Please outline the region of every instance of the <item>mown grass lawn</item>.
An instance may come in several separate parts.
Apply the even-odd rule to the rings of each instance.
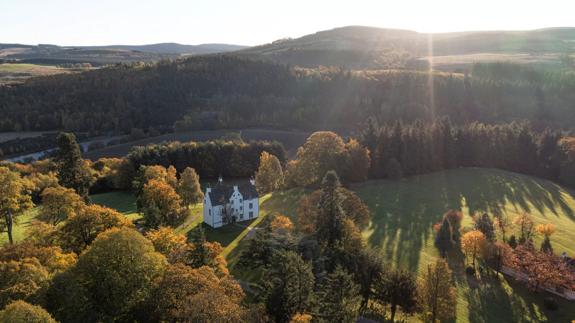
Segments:
[[[472,227],[470,214],[485,212],[506,216],[511,218],[523,212],[529,213],[536,223],[553,222],[558,228],[551,240],[556,253],[566,252],[575,257],[575,196],[573,192],[547,181],[513,173],[489,169],[473,169],[469,168],[446,171],[394,181],[382,180],[367,182],[351,187],[368,205],[372,212],[372,220],[369,226],[363,233],[369,244],[381,247],[384,256],[390,264],[397,265],[419,272],[439,257],[433,243],[432,225],[440,220],[444,212],[450,209],[460,209],[465,215],[463,227]],[[569,322],[575,318],[575,304],[560,300],[560,309],[554,312],[546,311],[543,306],[544,294],[536,294],[528,291],[523,285],[503,278],[486,280],[478,282],[469,280],[464,273],[464,259],[451,261],[458,290],[457,305],[457,322]],[[280,212],[295,219],[295,209],[298,199],[305,192],[299,189],[275,193],[262,203],[262,213]],[[258,273],[241,270],[235,266],[240,253],[247,243],[243,240],[226,255],[232,273],[243,280],[258,279]],[[534,242],[538,246],[541,240],[538,236]]]

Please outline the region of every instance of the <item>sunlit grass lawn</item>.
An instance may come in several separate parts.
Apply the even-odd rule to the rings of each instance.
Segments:
[[[420,271],[437,259],[438,254],[433,244],[432,225],[440,220],[443,213],[450,209],[461,209],[465,215],[463,227],[471,227],[472,221],[468,214],[484,212],[491,214],[499,213],[511,218],[523,212],[529,213],[536,223],[554,222],[558,229],[551,239],[556,254],[566,251],[570,255],[575,255],[575,198],[573,193],[553,183],[527,176],[492,169],[458,169],[394,181],[382,180],[368,182],[351,187],[368,205],[372,212],[372,223],[363,233],[369,244],[381,247],[384,256],[390,264],[399,265],[414,271]],[[457,322],[527,322],[531,321],[568,322],[575,318],[575,304],[560,300],[560,309],[554,313],[544,310],[543,299],[546,294],[535,294],[530,292],[521,284],[503,279],[487,279],[481,283],[469,282],[463,271],[464,267],[463,260],[451,261],[456,270],[454,274],[458,288],[457,309]],[[277,212],[290,216],[295,222],[295,209],[298,199],[305,192],[299,189],[274,194],[262,203],[260,215]],[[226,254],[231,272],[240,279],[255,282],[260,278],[260,272],[236,268],[238,258],[248,242],[245,238]],[[541,239],[537,236],[534,243],[539,246]]]
[[[38,208],[34,208],[27,211],[23,214],[15,219],[16,222],[13,227],[13,238],[15,242],[23,240],[26,236],[26,230],[34,220],[38,213]],[[0,235],[0,245],[3,245],[9,241],[7,232],[4,230]]]

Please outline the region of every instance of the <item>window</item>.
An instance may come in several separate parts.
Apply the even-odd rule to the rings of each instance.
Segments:
[[[209,214],[211,217],[211,213],[212,213],[210,208],[209,210]]]
[[[240,203],[244,201],[242,200],[244,199],[240,198]]]
[[[250,211],[249,213],[249,217],[252,218],[253,216],[253,211]]]
[[[249,204],[249,208],[252,209],[253,208],[253,204],[251,201]]]
[[[240,206],[240,211],[243,211],[243,206]]]

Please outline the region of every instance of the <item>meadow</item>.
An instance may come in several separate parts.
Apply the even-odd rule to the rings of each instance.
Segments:
[[[372,210],[372,221],[363,234],[370,245],[379,247],[390,266],[400,266],[419,273],[439,257],[433,242],[434,236],[432,225],[440,220],[444,212],[450,209],[460,210],[464,213],[463,228],[469,228],[473,225],[470,215],[486,212],[491,215],[498,214],[511,218],[524,212],[532,216],[536,224],[552,222],[558,227],[551,239],[555,253],[567,252],[572,257],[575,252],[575,193],[551,182],[524,175],[491,169],[467,168],[440,172],[398,180],[379,180],[362,183],[351,187]],[[458,292],[457,303],[457,322],[568,322],[575,317],[575,305],[560,299],[558,311],[547,311],[542,304],[546,294],[528,291],[523,285],[504,277],[475,280],[464,274],[465,259],[450,259],[450,265],[453,270]],[[237,261],[253,230],[267,214],[278,213],[286,215],[296,220],[295,210],[298,200],[306,191],[300,188],[264,195],[260,200],[260,217],[252,222],[243,222],[217,229],[205,227],[208,240],[220,242],[224,248],[223,254],[228,261],[230,270],[243,284],[255,282],[260,275],[256,272],[248,272],[236,267]],[[91,196],[93,202],[114,208],[134,220],[139,219],[134,196],[126,192],[112,192]],[[178,233],[187,234],[201,222],[201,203],[191,207],[189,217],[175,229]],[[38,212],[37,208],[22,217],[14,232],[17,241],[24,237],[26,227]],[[535,243],[538,247],[542,238],[535,237]],[[7,240],[3,233],[0,244]]]
[[[56,74],[69,73],[70,71],[69,69],[61,68],[54,66],[31,64],[18,64],[7,63],[3,64],[0,64],[0,84],[20,83],[31,77],[43,76]]]

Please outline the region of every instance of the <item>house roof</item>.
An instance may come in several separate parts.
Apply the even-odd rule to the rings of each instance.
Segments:
[[[228,202],[230,198],[234,191],[233,187],[224,184],[220,182],[213,187],[208,195],[213,206],[224,205]],[[247,200],[255,198],[259,196],[255,187],[256,186],[250,183],[246,184],[238,185],[238,190],[242,195],[243,199]]]

